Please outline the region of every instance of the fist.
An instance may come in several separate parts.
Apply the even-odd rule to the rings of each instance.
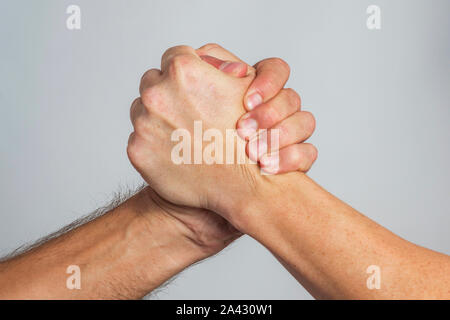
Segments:
[[[193,48],[185,46],[179,46],[167,50],[162,57],[161,70],[153,69],[146,72],[142,78],[140,86],[140,97],[133,102],[131,109],[131,115],[134,131],[130,136],[127,151],[130,161],[150,186],[162,197],[175,204],[209,209],[221,213],[228,202],[245,200],[243,196],[255,192],[255,186],[261,178],[257,165],[247,162],[239,164],[235,161],[227,164],[223,162],[206,163],[195,156],[202,155],[206,148],[212,149],[215,156],[222,151],[225,158],[226,136],[226,129],[233,130],[237,122],[244,112],[243,98],[254,77],[254,72],[242,77],[234,77],[215,68],[201,59]],[[180,136],[190,141],[184,144],[183,155],[184,162],[173,161],[174,148],[180,143]],[[218,132],[223,137],[222,143],[216,140]],[[213,133],[206,144],[207,132]],[[237,149],[239,137],[233,147]],[[233,154],[238,155],[239,149]]]

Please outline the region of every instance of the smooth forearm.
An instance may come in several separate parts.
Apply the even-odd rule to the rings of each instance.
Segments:
[[[140,298],[188,266],[202,258],[204,254],[184,235],[181,226],[151,201],[145,192],[141,191],[115,209],[92,221],[24,254],[0,264],[0,298],[15,299],[107,299]],[[79,266],[81,275],[81,289],[67,289],[66,282],[69,275],[66,271],[69,265]]]
[[[324,190],[305,175],[294,173],[281,177],[270,177],[281,189],[274,186],[267,190],[267,196],[263,196],[246,207],[246,215],[251,218],[246,225],[248,233],[271,250],[295,277],[317,298],[354,298],[358,299],[373,298],[448,298],[450,285],[450,257],[415,245],[395,235],[358,212]],[[365,272],[369,266],[379,266],[381,273],[381,288],[377,290],[369,290],[365,283],[369,275]]]

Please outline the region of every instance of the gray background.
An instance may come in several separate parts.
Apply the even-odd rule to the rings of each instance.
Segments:
[[[450,121],[449,24],[450,1],[396,1],[390,0],[312,1],[45,1],[1,0],[0,5],[0,151],[0,246],[2,254],[57,229],[103,204],[118,187],[135,186],[141,181],[128,162],[125,150],[131,127],[128,117],[130,103],[137,94],[139,78],[146,69],[159,66],[160,56],[166,48],[180,43],[197,47],[208,42],[217,42],[251,63],[270,56],[280,56],[290,64],[292,73],[288,86],[296,89],[301,95],[306,109],[313,112],[317,120],[317,130],[311,141],[319,148],[319,158],[309,174],[327,189],[370,217],[406,239],[441,252],[450,253],[450,168]],[[216,257],[190,268],[155,298],[200,298],[311,299],[309,295],[263,247],[245,236]],[[372,32],[366,28],[366,7],[371,4],[380,5],[382,13],[382,30]],[[69,4],[78,4],[82,11],[82,29],[77,31],[66,30],[66,9]]]

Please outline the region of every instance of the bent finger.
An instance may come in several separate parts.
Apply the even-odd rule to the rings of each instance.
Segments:
[[[141,96],[145,89],[150,87],[160,82],[161,80],[161,70],[157,69],[151,69],[147,71],[146,71],[141,78],[139,90]]]
[[[212,56],[207,55],[203,55],[199,57],[204,61],[216,68],[224,72],[233,76],[239,77],[243,77],[247,75],[247,72],[248,68],[247,64],[240,62],[235,62],[222,60]]]
[[[237,128],[243,130],[238,130],[239,133],[247,134],[252,132],[251,130],[271,128],[283,120],[294,114],[295,112],[300,110],[301,102],[300,96],[292,89],[282,89],[275,97],[251,111],[243,115],[239,121],[238,120]],[[240,136],[244,139],[248,139],[250,136]]]
[[[174,57],[182,55],[190,56],[194,57],[199,58],[195,50],[191,47],[184,45],[178,45],[180,46],[175,46],[170,48],[166,50],[162,56],[161,61],[161,71],[164,72],[170,64]]]
[[[311,167],[317,158],[318,153],[316,148],[312,144],[306,143],[299,144],[290,145],[278,151],[278,155],[265,155],[261,158],[260,163],[261,168],[267,173],[272,174],[278,174],[287,172],[298,171],[307,172]]]
[[[279,58],[269,58],[259,62],[254,66],[256,70],[256,77],[250,86],[244,98],[244,102],[245,106],[248,111],[252,110],[256,107],[274,97],[285,85],[290,75],[290,67],[285,61]]]
[[[259,130],[250,140],[248,144],[248,155],[251,160],[256,161],[260,160],[262,156],[268,152],[273,152],[281,149],[287,146],[305,141],[307,139],[313,134],[315,127],[315,120],[312,114],[306,111],[301,111],[293,114],[293,115],[282,121],[275,126],[267,130]]]

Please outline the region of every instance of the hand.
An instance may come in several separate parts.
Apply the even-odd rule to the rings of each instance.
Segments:
[[[257,76],[248,89],[244,99],[244,105],[248,113],[244,114],[238,122],[237,127],[242,132],[252,133],[255,129],[279,129],[284,128],[288,133],[285,141],[281,141],[282,146],[279,155],[278,168],[270,168],[270,160],[267,156],[260,159],[255,155],[248,154],[254,161],[259,160],[263,169],[273,174],[299,170],[307,173],[317,157],[317,149],[309,143],[302,142],[312,134],[315,128],[315,120],[311,113],[304,111],[300,112],[301,102],[300,96],[293,89],[282,89],[290,76],[290,66],[280,58],[269,58],[258,62],[254,67]],[[246,75],[247,69],[254,69],[217,44],[208,44],[196,50],[201,58],[215,67],[227,73],[241,77]],[[304,135],[301,130],[306,130]],[[250,126],[249,130],[245,126]]]
[[[212,243],[213,251],[219,250],[239,235],[224,219],[211,212],[204,210],[199,210],[192,208],[181,208],[166,201],[159,197],[158,202],[163,204],[164,207],[170,208],[171,213],[191,227],[196,235],[202,235],[201,243],[206,245],[205,247],[210,248]],[[257,77],[250,87],[250,91],[256,89],[264,95],[266,101],[275,96],[285,83],[289,75],[289,67],[277,68],[281,65],[288,66],[279,59],[273,58],[264,60],[256,65],[256,71]],[[280,153],[280,172],[299,169],[306,171],[309,169],[315,159],[315,149],[311,145],[305,144],[295,144],[284,148]],[[299,107],[299,102],[295,107],[294,105],[299,99],[298,95],[291,90],[282,90],[277,98],[253,111],[254,115],[264,120],[263,116],[263,112],[269,112],[272,114],[277,111],[275,108],[281,108],[281,112],[278,113],[280,117],[266,117],[267,121],[262,123],[262,128],[267,128],[276,123],[282,118],[291,114],[286,112],[293,109],[294,113]],[[225,61],[210,57],[210,59],[203,59],[218,68],[222,65],[227,67],[219,69],[225,72],[237,76],[242,76],[246,74],[247,69],[243,63],[233,63],[232,61],[240,61],[228,52],[217,45],[207,45],[197,50],[198,53],[205,53],[212,54],[231,61]],[[289,98],[289,94],[294,97],[293,104],[286,101],[286,97]],[[300,116],[297,120],[303,120]],[[311,128],[309,135],[313,132]],[[290,122],[294,124],[295,120]],[[150,71],[152,74],[155,70]]]

